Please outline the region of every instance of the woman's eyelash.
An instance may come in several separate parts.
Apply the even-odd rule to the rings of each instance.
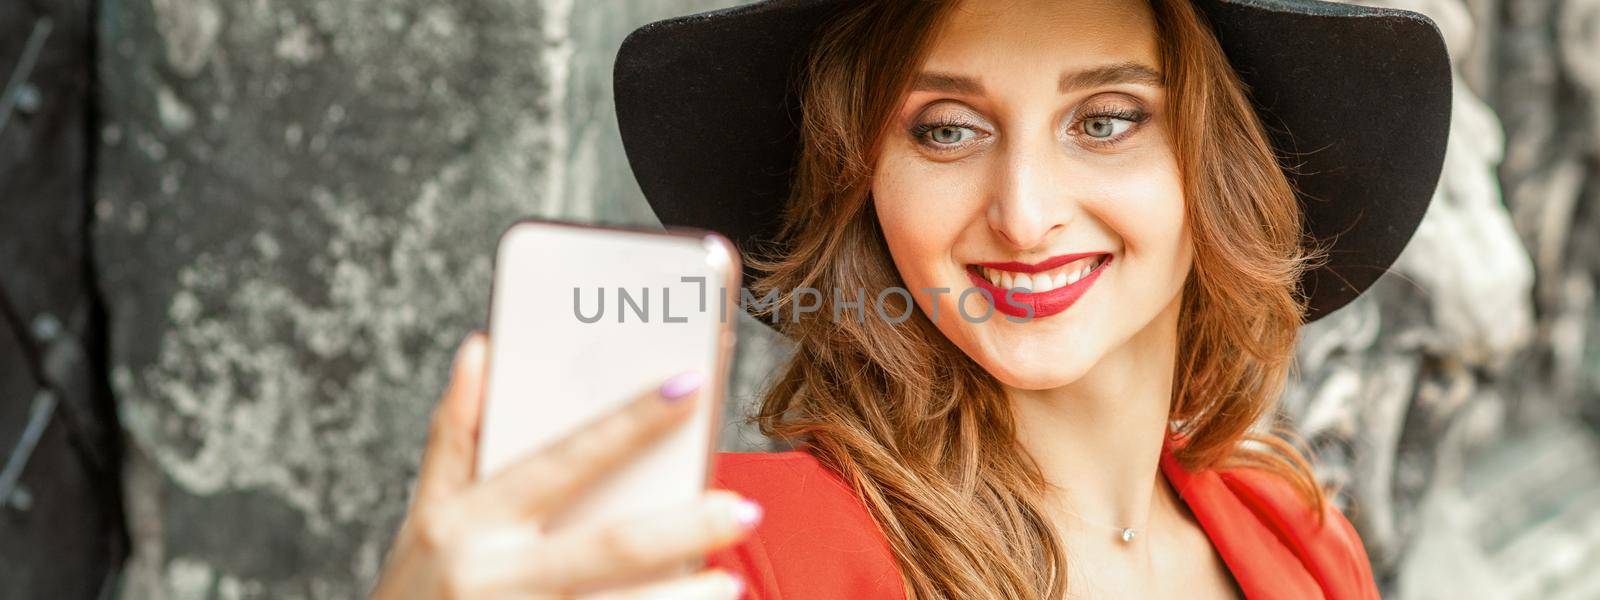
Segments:
[[[1096,111],[1082,116],[1074,124],[1073,129],[1080,129],[1083,122],[1091,119],[1104,118],[1111,118],[1128,121],[1133,124],[1129,130],[1110,138],[1094,138],[1086,135],[1088,145],[1104,146],[1115,144],[1133,133],[1135,129],[1149,118],[1149,112],[1137,109],[1116,108]],[[919,143],[936,151],[943,151],[955,149],[970,143],[970,141],[957,144],[938,144],[927,138],[930,133],[941,128],[951,127],[969,129],[982,133],[982,128],[977,124],[961,119],[943,119],[918,124],[910,128],[909,132]]]
[[[1110,117],[1131,121],[1137,124],[1148,118],[1148,113],[1137,109],[1111,109],[1085,115],[1081,120]]]
[[[948,127],[964,128],[982,132],[981,127],[974,123],[959,119],[946,119],[914,125],[909,131],[922,145],[939,150],[949,150],[966,144],[943,145],[931,142],[928,138],[928,134],[935,130]]]
[[[1132,124],[1128,130],[1109,138],[1096,138],[1092,136],[1084,135],[1079,136],[1086,139],[1086,143],[1095,146],[1107,146],[1117,144],[1127,137],[1136,133],[1139,126],[1149,118],[1149,113],[1138,109],[1117,108],[1097,111],[1083,116],[1074,123],[1073,128],[1081,130],[1083,122],[1093,119],[1111,118],[1128,121]]]

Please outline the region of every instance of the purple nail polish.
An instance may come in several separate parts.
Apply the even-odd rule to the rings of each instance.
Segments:
[[[689,371],[677,375],[667,380],[659,389],[659,393],[665,400],[672,401],[678,400],[688,396],[700,388],[704,381],[705,377],[700,371]]]
[[[741,499],[735,510],[734,514],[737,521],[741,526],[747,529],[753,527],[759,523],[763,515],[763,511],[759,504],[748,499]]]

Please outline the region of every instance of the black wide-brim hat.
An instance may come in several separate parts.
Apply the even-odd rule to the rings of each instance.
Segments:
[[[1307,299],[1307,323],[1346,305],[1379,278],[1401,252],[1422,219],[1437,184],[1445,153],[1451,106],[1451,73],[1446,47],[1435,23],[1415,12],[1306,0],[1194,0],[1244,83],[1281,161],[1294,166],[1287,174],[1299,197],[1309,235],[1330,248],[1326,265],[1306,272],[1299,284]],[[798,148],[800,115],[798,78],[814,39],[831,16],[861,0],[771,0],[738,7],[659,21],[633,31],[621,45],[613,74],[617,117],[628,160],[646,198],[664,225],[717,230],[744,249],[772,241],[780,226]]]

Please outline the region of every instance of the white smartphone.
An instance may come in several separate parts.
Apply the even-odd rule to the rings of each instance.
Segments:
[[[593,524],[645,511],[689,504],[705,490],[720,427],[720,417],[734,341],[733,314],[742,267],[738,252],[726,238],[715,233],[687,230],[634,230],[529,219],[516,222],[503,233],[496,250],[489,316],[489,363],[476,466],[477,478],[490,477],[522,456],[539,449],[685,371],[700,370],[706,377],[693,415],[618,470],[606,476],[545,523],[551,529]]]

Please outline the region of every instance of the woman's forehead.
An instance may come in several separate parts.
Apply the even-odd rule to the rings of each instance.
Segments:
[[[1111,64],[1142,64],[1156,70],[1160,65],[1154,17],[1146,0],[964,0],[956,5],[939,31],[934,36],[921,71],[963,75],[980,79],[1026,78],[1031,81],[1044,76],[1053,88],[1060,74]]]

